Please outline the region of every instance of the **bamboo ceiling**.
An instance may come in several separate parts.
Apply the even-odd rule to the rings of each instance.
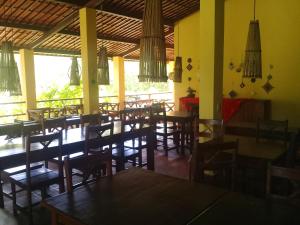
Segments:
[[[34,51],[38,53],[62,55],[80,55],[80,33],[78,11],[81,7],[91,7],[97,9],[97,25],[98,47],[99,50],[102,39],[107,48],[109,56],[122,56],[126,58],[137,59],[139,56],[139,41],[142,29],[142,17],[144,5],[144,0],[104,0],[102,13],[99,11],[102,0],[0,0],[0,44],[6,40],[13,40],[16,51],[20,48],[29,47],[34,48]],[[174,53],[173,49],[174,45],[173,34],[174,30],[173,26],[175,22],[191,14],[199,9],[199,0],[162,0],[167,52],[167,58],[171,61],[174,57]],[[103,29],[100,25],[103,24]]]

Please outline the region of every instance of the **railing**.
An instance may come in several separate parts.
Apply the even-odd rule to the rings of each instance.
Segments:
[[[0,111],[0,123],[6,123],[13,122],[14,119],[23,119],[26,114],[25,107],[25,101],[17,101],[19,102],[14,102],[0,103],[0,108],[7,108],[2,115]],[[83,98],[63,98],[65,99],[60,99],[38,100],[37,103],[37,107],[40,108],[48,107],[53,108],[61,108],[65,106],[70,105],[83,104]],[[148,94],[143,93],[139,94],[131,94],[125,96],[125,101],[132,101],[148,99],[154,99],[158,101],[163,101],[168,102],[171,104],[173,103],[173,99],[172,92],[162,92],[158,93],[154,93]],[[111,96],[99,96],[99,102],[118,102],[118,96],[115,95]]]

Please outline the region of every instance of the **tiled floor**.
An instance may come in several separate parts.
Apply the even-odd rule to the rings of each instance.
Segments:
[[[155,172],[184,179],[188,179],[188,165],[189,153],[185,156],[179,155],[175,150],[169,152],[168,157],[166,157],[163,151],[155,151]],[[12,215],[12,203],[10,199],[5,198],[5,210],[0,210],[0,225],[27,225],[26,216],[21,214],[15,219]],[[34,214],[34,220],[36,225],[50,225],[50,217],[49,213],[44,208],[36,207]],[[58,192],[57,189],[50,189],[54,192]],[[127,166],[130,167],[130,165]]]

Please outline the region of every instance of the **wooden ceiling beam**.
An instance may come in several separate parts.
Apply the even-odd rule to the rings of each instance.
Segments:
[[[28,46],[28,47],[33,49],[37,47],[47,40],[52,36],[62,30],[74,21],[74,20],[78,18],[78,13],[79,13],[76,9],[76,11],[65,18],[60,22],[42,35],[41,37]],[[97,7],[100,4],[102,4],[102,1],[90,0],[87,1],[85,0],[82,2],[86,5],[85,6],[93,7]]]
[[[132,13],[124,11],[121,11],[115,8],[111,7],[108,6],[104,4],[102,10],[103,13],[109,14],[115,16],[132,19],[140,21],[142,21],[143,17],[143,13]],[[86,0],[79,0],[81,1],[73,0],[48,0],[48,1],[71,5],[79,8],[84,6],[87,5]],[[168,26],[173,27],[174,25],[174,21],[164,18],[164,24]],[[96,8],[97,10],[101,10],[100,6],[101,4],[101,3],[97,6],[92,7],[92,5],[87,6],[89,7]]]
[[[46,32],[48,29],[44,27],[34,25],[22,24],[13,22],[7,23],[7,21],[1,21],[0,19],[0,27],[7,27],[15,29],[20,29],[33,31],[42,32]],[[97,39],[107,41],[123,43],[135,44],[138,45],[139,43],[139,39],[131,39],[119,37],[113,37],[105,36],[98,34],[97,37]],[[80,33],[79,32],[71,31],[64,29],[56,33],[66,35],[75,36],[79,37],[80,35]],[[174,48],[174,45],[172,44],[166,44],[166,47],[169,48]],[[167,36],[170,31],[171,33],[174,31],[170,30],[167,32],[166,33]],[[29,48],[33,45],[32,44],[29,46],[25,46],[28,48]]]

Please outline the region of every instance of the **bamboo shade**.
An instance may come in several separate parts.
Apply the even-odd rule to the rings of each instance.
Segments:
[[[13,45],[11,41],[5,41],[3,42],[2,43],[1,49],[0,64],[0,92],[9,92],[11,96],[13,96],[22,95],[21,91],[21,87],[19,74],[16,62],[15,62],[13,50]]]
[[[250,21],[248,36],[247,44],[245,53],[244,70],[243,77],[246,78],[250,78],[253,83],[257,78],[261,79],[262,77],[262,68],[261,49],[260,30],[259,25],[259,21],[257,20]]]
[[[72,57],[72,61],[70,69],[70,76],[69,74],[70,80],[70,85],[79,86],[80,84],[80,73],[78,64],[77,59],[76,57]]]
[[[182,82],[182,57],[177,56],[175,60],[174,74],[174,78],[173,81],[176,82]]]
[[[98,62],[98,69],[97,74],[98,84],[101,85],[109,85],[109,68],[108,61],[107,50],[104,46],[100,47]]]
[[[162,8],[162,4],[161,0],[145,0],[145,5],[143,17],[142,36],[140,43],[140,57],[139,80],[141,82],[167,82],[166,59],[166,52],[164,32],[163,25]]]

